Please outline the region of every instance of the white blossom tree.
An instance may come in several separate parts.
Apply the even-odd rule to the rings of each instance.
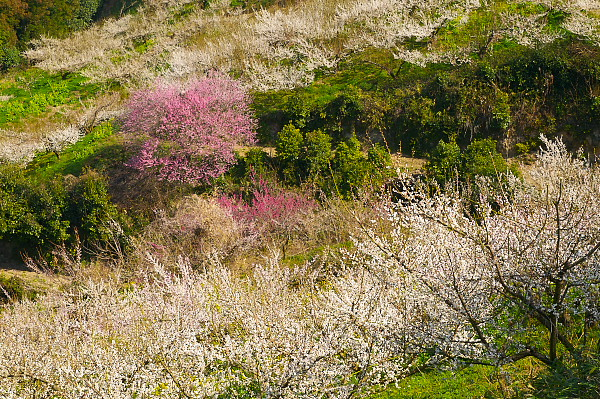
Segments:
[[[412,322],[406,326],[409,336],[420,337],[425,349],[442,357],[474,363],[500,364],[531,356],[552,367],[563,360],[578,361],[598,354],[598,323],[600,319],[600,182],[600,170],[580,158],[573,158],[562,143],[543,139],[546,147],[523,183],[514,177],[506,189],[500,193],[483,180],[478,183],[480,198],[474,203],[457,195],[440,195],[409,205],[392,205],[388,216],[395,227],[391,234],[382,236],[368,230],[368,239],[357,242],[358,253],[353,255],[354,264],[366,268],[400,290],[405,303],[412,303]]]

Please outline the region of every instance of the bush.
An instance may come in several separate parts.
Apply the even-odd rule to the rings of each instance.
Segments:
[[[67,199],[67,192],[55,181],[39,183],[30,180],[24,175],[23,171],[15,167],[3,167],[0,171],[0,239],[14,242],[23,248],[32,248],[65,241],[69,236],[68,229],[70,223],[62,218]]]
[[[476,176],[484,176],[498,179],[500,174],[505,173],[511,169],[504,158],[497,150],[497,145],[496,141],[488,138],[474,141],[468,146],[463,156],[463,172],[467,179],[472,179]]]
[[[331,137],[320,130],[312,131],[305,134],[289,123],[280,133],[276,144],[277,156],[282,178],[286,183],[295,185],[308,184],[327,193],[334,193],[345,198],[350,198],[366,187],[375,188],[382,185],[391,175],[391,158],[388,150],[379,145],[375,145],[370,148],[367,154],[363,153],[360,141],[354,136],[347,140],[342,141],[333,148]]]
[[[335,154],[332,161],[332,169],[334,172],[334,179],[335,189],[340,196],[347,198],[354,194],[364,185],[367,174],[367,167],[364,156],[361,150],[360,142],[354,137],[346,142],[340,143],[336,148]]]
[[[504,181],[504,176],[508,171],[515,175],[520,175],[518,170],[514,165],[509,165],[497,150],[497,141],[489,139],[484,139],[474,140],[462,153],[457,143],[452,141],[448,143],[440,141],[434,150],[425,168],[430,177],[431,177],[441,184],[452,181],[472,182],[476,176],[482,176],[490,178],[498,183]]]
[[[97,242],[112,239],[114,229],[121,230],[122,217],[115,206],[110,200],[105,179],[95,172],[88,172],[80,178],[68,177],[42,181],[26,176],[22,170],[16,167],[5,166],[0,169],[0,239],[13,243],[21,250],[30,253],[38,249],[47,248],[63,243],[77,240],[78,235],[86,242],[93,241]]]
[[[254,173],[263,176],[269,173],[271,169],[270,160],[269,156],[266,152],[259,148],[254,148],[249,150],[245,157],[243,159],[245,176],[244,177],[248,178]]]
[[[427,172],[437,181],[443,183],[457,178],[459,170],[461,169],[461,151],[459,146],[453,140],[448,143],[441,140],[434,149],[425,167]]]
[[[278,159],[284,181],[297,184],[301,181],[305,174],[301,164],[303,152],[304,139],[300,130],[291,124],[287,124],[279,134],[276,144],[277,159]]]
[[[361,149],[361,144],[355,136],[350,139],[341,143],[336,147],[331,166],[334,187],[332,188],[337,194],[343,198],[350,199],[360,194],[363,189],[376,190],[382,186],[388,178],[392,177],[391,158],[389,152],[385,148],[380,145],[375,145],[370,148],[366,156]]]
[[[4,71],[19,65],[22,59],[19,51],[15,47],[9,46],[0,46],[0,71]]]
[[[309,132],[306,136],[305,152],[306,164],[306,170],[313,181],[318,183],[326,177],[329,172],[330,161],[332,157],[332,148],[331,137],[319,130],[313,132]]]
[[[111,202],[108,190],[108,185],[105,178],[96,172],[92,171],[88,171],[75,182],[69,191],[69,199],[67,208],[65,210],[65,215],[67,219],[77,229],[80,236],[84,241],[88,241],[99,242],[111,240],[115,232],[115,228],[120,231],[122,218],[115,205]]]

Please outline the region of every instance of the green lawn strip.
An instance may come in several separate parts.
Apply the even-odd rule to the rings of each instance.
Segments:
[[[27,169],[29,175],[33,175],[43,179],[49,179],[57,175],[66,175],[71,174],[77,176],[81,175],[86,168],[91,168],[99,170],[105,169],[116,162],[119,162],[122,155],[122,138],[114,134],[114,130],[111,122],[105,122],[95,127],[92,131],[77,142],[69,146],[59,153],[59,157],[54,153],[46,153],[40,154],[29,164]]]
[[[4,81],[0,83],[0,96],[6,97],[4,101],[0,101],[0,126],[18,123],[29,117],[35,117],[40,116],[48,112],[53,108],[65,105],[76,105],[95,96],[102,91],[102,85],[89,83],[88,79],[78,74],[69,73],[63,74],[53,74],[37,69],[29,69],[14,75],[10,81]]]
[[[421,372],[408,377],[398,383],[397,387],[390,387],[381,393],[371,397],[370,399],[456,399],[497,398],[501,397],[520,398],[531,397],[531,382],[539,370],[539,366],[533,359],[524,359],[520,361],[497,368],[489,366],[475,365],[469,366],[462,369],[442,371],[433,370]]]
[[[458,399],[492,397],[496,396],[485,396],[497,391],[497,386],[491,380],[493,373],[493,369],[480,366],[474,366],[458,371],[432,371],[420,373],[411,376],[400,382],[397,388],[395,387],[388,390],[375,398],[378,399],[424,399],[428,398],[451,399]]]

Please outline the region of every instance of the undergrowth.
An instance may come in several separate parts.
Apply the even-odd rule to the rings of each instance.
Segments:
[[[8,80],[0,81],[0,95],[4,100],[0,102],[0,127],[14,126],[28,118],[40,116],[65,105],[73,106],[80,105],[84,101],[94,97],[102,90],[102,85],[89,83],[87,78],[75,73],[53,74],[37,69],[28,69],[21,72],[17,72]]]

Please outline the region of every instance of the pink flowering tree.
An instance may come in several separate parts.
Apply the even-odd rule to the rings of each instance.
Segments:
[[[218,200],[221,207],[229,212],[236,221],[242,222],[249,227],[249,233],[267,238],[274,242],[279,242],[282,255],[285,257],[287,247],[293,235],[302,230],[302,225],[306,215],[317,207],[316,202],[300,193],[279,188],[272,183],[260,176],[252,175],[252,190],[249,197],[246,201],[241,195],[223,196]]]
[[[125,134],[141,135],[144,140],[140,150],[127,165],[141,171],[149,171],[157,175],[158,179],[195,184],[204,184],[221,175],[235,162],[234,147],[242,145],[252,144],[255,138],[255,122],[249,110],[249,96],[238,82],[224,75],[215,73],[206,78],[192,82],[184,87],[162,84],[154,88],[141,90],[134,93],[127,105],[127,110],[122,121],[122,129]]]

